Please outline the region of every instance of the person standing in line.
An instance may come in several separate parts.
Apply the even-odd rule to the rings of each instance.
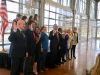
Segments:
[[[42,40],[41,44],[42,42],[43,52],[40,53],[40,58],[38,64],[38,71],[40,72],[44,72],[41,70],[48,70],[45,66],[45,61],[47,56],[48,50],[48,44],[49,38],[47,34],[46,35],[47,31],[47,29],[44,25],[41,29],[41,36]]]
[[[38,15],[36,13],[34,16],[34,21],[36,26],[39,26],[38,21]]]
[[[22,20],[26,21],[25,22],[26,24],[27,16],[22,16]]]
[[[65,35],[61,33],[63,32],[62,28],[60,28],[58,29],[59,35],[59,42],[60,50],[58,50],[58,60],[59,64],[63,64],[65,62],[61,62],[61,57],[63,61],[64,59],[64,51],[65,39]]]
[[[17,18],[13,20],[12,27],[11,31],[13,31],[15,24],[17,27],[17,23],[21,18],[21,14],[17,14],[16,17]]]
[[[41,42],[42,41],[40,29],[37,25],[35,28],[36,41],[36,44],[35,55],[34,68],[33,66],[34,70],[34,74],[37,75],[39,75],[37,69],[37,62],[39,61],[40,53],[41,52],[43,52],[43,50]]]
[[[67,41],[68,45],[67,43],[68,48],[67,49],[67,53],[66,58],[67,56],[68,60],[72,60],[71,59],[69,56],[69,52],[71,48],[72,50],[72,38],[73,40],[72,32],[69,28],[68,30],[68,35],[69,39]]]
[[[28,26],[27,22],[26,24],[27,16],[22,16],[22,20],[26,21],[25,22],[25,24],[26,26],[24,31],[26,31],[28,27]]]
[[[34,22],[30,20],[28,23],[28,27],[29,26],[27,30],[25,31],[26,37],[26,46],[28,53],[28,57],[25,57],[24,65],[23,70],[24,75],[32,74],[33,72],[33,71],[34,57],[36,45],[36,39],[34,31],[35,26]]]
[[[69,37],[67,33],[67,29],[64,29],[65,41],[65,48],[64,46],[65,52],[64,50],[64,55],[67,55],[68,43],[68,41]],[[64,58],[62,61],[66,62],[66,60]]]
[[[76,33],[77,29],[75,26],[73,30],[74,32],[72,33],[73,39],[72,38],[72,43],[71,56],[72,59],[72,53],[73,51],[73,56],[76,60],[75,54],[75,50],[76,46],[78,43],[78,35],[77,31]]]
[[[25,28],[25,21],[21,20],[19,20],[17,24],[17,27],[15,24],[12,31],[11,32],[9,37],[8,38],[11,43],[10,48],[9,55],[11,59],[11,68],[10,75],[20,75],[22,67],[23,60],[25,56],[28,57],[28,52],[26,48],[26,37],[23,31]]]
[[[33,21],[34,20],[33,16],[30,16],[28,20],[29,22],[30,20]]]
[[[56,64],[57,54],[59,47],[59,36],[57,31],[58,27],[57,24],[54,24],[53,29],[50,33],[49,35],[50,43],[50,62],[49,67],[53,69],[56,68],[57,68],[59,67],[54,64]]]

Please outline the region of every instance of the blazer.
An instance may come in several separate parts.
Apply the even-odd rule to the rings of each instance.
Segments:
[[[50,50],[55,49],[57,48],[58,44],[58,42],[56,34],[53,35],[53,30],[52,30],[49,35],[50,43]]]
[[[73,31],[72,37],[73,35],[72,44],[73,45],[77,45],[78,41],[78,33],[74,32]]]
[[[9,52],[9,56],[12,57],[24,57],[25,56],[27,51],[26,48],[26,38],[24,32],[23,34],[23,38],[22,35],[19,29],[18,28],[16,32],[12,31],[11,32],[9,37],[8,38],[11,43]]]
[[[71,49],[72,47],[72,42],[73,36],[69,35],[69,40],[68,38],[67,43],[68,49]]]
[[[63,36],[61,35],[63,34],[59,33],[59,45],[61,48],[64,47],[65,43],[65,39],[61,37]]]
[[[35,32],[33,36],[33,30],[32,32],[29,28],[25,31],[26,39],[26,46],[28,53],[29,56],[33,56],[35,52],[36,44],[36,38],[35,40],[36,36],[34,38]]]

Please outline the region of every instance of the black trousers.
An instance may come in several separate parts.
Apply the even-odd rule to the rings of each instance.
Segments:
[[[72,59],[72,54],[73,52],[73,57],[75,57],[75,51],[76,45],[72,45],[71,53],[71,57]]]
[[[27,56],[29,57],[25,57],[24,62],[23,71],[24,75],[28,75],[28,72],[33,72],[33,68],[34,60],[34,56]]]
[[[60,63],[61,61],[61,49],[58,49],[57,56],[56,64]]]
[[[47,53],[47,50],[42,50],[44,51],[40,53],[40,57],[38,63],[37,62],[37,67],[38,71],[45,68],[45,62],[47,55],[48,51]]]
[[[64,60],[65,50],[64,46],[62,47],[61,48],[61,56],[63,62]]]
[[[57,56],[58,48],[54,49],[51,49],[50,56],[50,62],[49,66],[54,66],[56,63]]]
[[[11,57],[11,68],[10,75],[20,75],[21,72],[23,67],[23,58],[25,57]]]

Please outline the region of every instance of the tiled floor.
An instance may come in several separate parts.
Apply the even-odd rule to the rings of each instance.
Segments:
[[[74,59],[73,59],[69,61],[68,61],[65,63],[59,66],[58,68],[54,69],[50,69],[47,71],[42,72],[44,73],[40,73],[40,75],[86,75],[86,74],[85,70],[88,69],[89,69],[94,65],[97,54],[100,53],[100,39],[94,40],[96,39],[92,39],[87,42],[86,41],[84,42],[79,43],[76,48],[76,57],[78,58]],[[10,71],[3,68],[0,68],[0,75],[9,75]]]

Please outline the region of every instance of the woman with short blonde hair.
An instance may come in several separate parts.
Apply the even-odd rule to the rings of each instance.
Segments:
[[[77,31],[76,33],[77,29],[75,26],[73,29],[72,37],[73,35],[72,44],[71,55],[71,59],[73,56],[76,60],[75,51],[76,46],[78,43],[78,35]]]
[[[77,30],[76,26],[75,28],[74,26],[73,30]]]

